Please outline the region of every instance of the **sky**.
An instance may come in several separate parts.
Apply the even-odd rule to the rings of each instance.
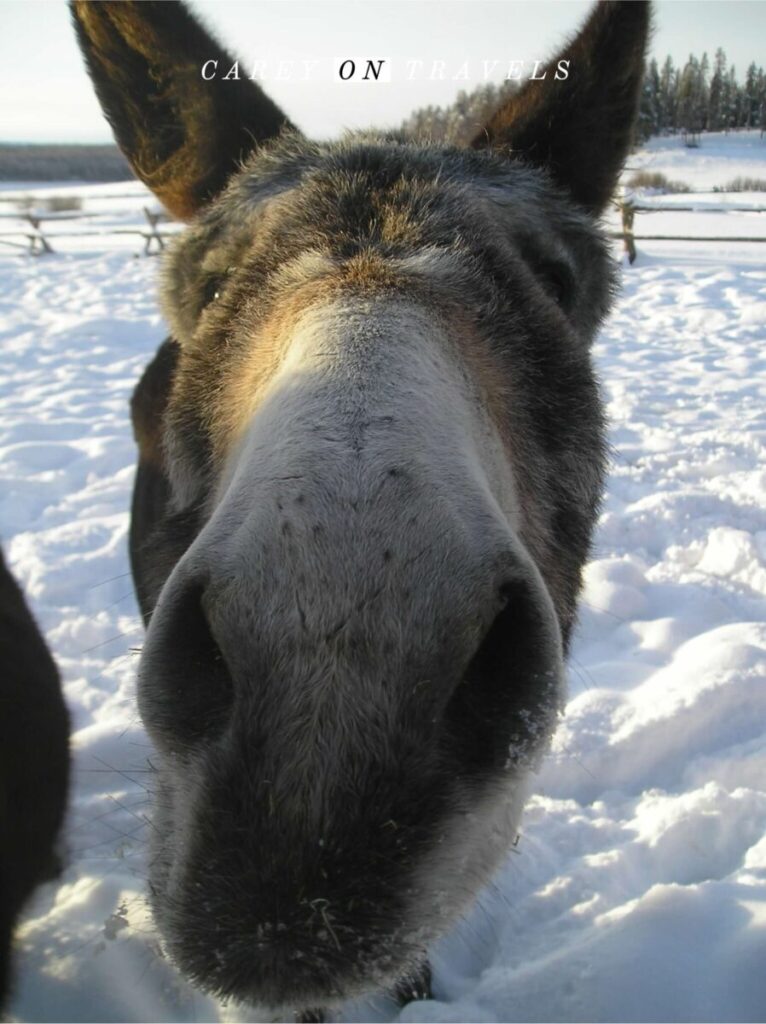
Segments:
[[[412,110],[429,103],[449,105],[461,87],[470,89],[483,81],[485,60],[491,81],[502,81],[511,60],[544,60],[577,27],[590,7],[588,0],[256,0],[191,0],[190,4],[249,71],[254,60],[264,61],[265,89],[305,133],[318,137],[337,134],[342,128],[398,125]],[[112,138],[87,79],[69,22],[65,0],[0,0],[0,142],[109,142]],[[683,63],[691,52],[698,54],[722,46],[741,75],[751,60],[766,66],[766,0],[657,0],[652,55]],[[336,62],[350,58],[362,65],[366,59],[387,60],[392,81],[338,83],[332,79]],[[303,61],[316,61],[306,81]],[[444,62],[433,78],[433,61]]]

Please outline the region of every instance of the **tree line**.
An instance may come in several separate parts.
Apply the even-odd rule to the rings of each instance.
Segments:
[[[688,144],[693,145],[701,132],[754,128],[766,130],[766,75],[763,68],[752,62],[747,69],[743,83],[738,80],[735,65],[728,65],[724,49],[717,48],[712,64],[706,52],[699,58],[691,54],[683,67],[676,67],[669,55],[661,65],[653,58],[646,65],[635,142],[641,143],[653,135],[682,133]],[[461,91],[454,102],[446,107],[432,105],[414,111],[401,125],[403,133],[409,137],[429,138],[437,142],[459,145],[469,142],[499,104],[519,87],[514,81],[500,84],[487,83],[469,91]]]
[[[490,82],[477,86],[472,91],[461,90],[452,104],[446,107],[431,105],[416,110],[402,122],[401,131],[406,137],[457,146],[468,145],[504,99],[516,92],[519,85],[514,81],[507,81],[499,85]]]
[[[131,179],[132,173],[125,158],[115,145],[9,144],[0,142],[0,180],[11,181],[68,181],[111,182]]]
[[[691,54],[683,67],[676,67],[669,55],[660,68],[656,58],[646,64],[637,131],[637,141],[644,141],[654,135],[682,133],[688,144],[693,145],[701,132],[732,130],[742,128],[758,128],[763,132],[766,127],[766,77],[763,68],[752,62],[747,68],[743,82],[738,81],[735,65],[728,65],[724,49],[718,48],[711,63],[706,52],[699,58]]]

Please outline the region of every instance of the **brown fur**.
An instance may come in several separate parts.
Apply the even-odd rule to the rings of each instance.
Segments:
[[[260,139],[271,137],[290,123],[254,83],[246,79],[230,83],[203,82],[200,72],[200,54],[206,53],[205,59],[219,59],[223,68],[234,63],[227,53],[209,38],[182,6],[152,0],[76,0],[72,7],[75,25],[103,107],[122,149],[138,177],[145,181],[172,213],[180,219],[190,218],[202,202],[218,192],[237,164]]]
[[[97,92],[138,175],[190,223],[165,260],[162,304],[172,332],[137,388],[132,410],[140,454],[130,534],[134,576],[148,631],[139,674],[139,710],[157,749],[158,781],[150,893],[167,948],[186,975],[209,991],[271,1006],[332,1004],[414,973],[432,940],[451,926],[504,856],[521,807],[524,778],[542,754],[556,723],[565,654],[601,496],[605,464],[604,416],[589,348],[613,296],[614,266],[596,218],[612,192],[633,125],[648,24],[646,4],[599,4],[570,48],[570,80],[531,82],[492,116],[469,148],[438,146],[395,134],[358,132],[337,143],[310,143],[250,85],[191,81],[215,45],[178,4],[78,5],[77,30]]]
[[[10,989],[11,936],[19,914],[37,886],[56,877],[60,868],[55,846],[65,813],[69,774],[69,717],[63,699],[58,672],[44,640],[0,551],[0,1012]]]
[[[571,191],[575,199],[591,210],[600,211],[609,199],[632,136],[633,122],[624,113],[637,107],[642,79],[643,51],[641,47],[625,48],[625,39],[646,36],[649,17],[649,5],[635,0],[606,0],[595,5],[585,26],[539,73],[548,72],[542,81],[513,95],[475,136],[472,145],[478,148],[493,146],[535,165],[542,166]],[[569,76],[565,84],[554,77],[560,60],[569,60]],[[619,5],[620,18],[613,16]]]

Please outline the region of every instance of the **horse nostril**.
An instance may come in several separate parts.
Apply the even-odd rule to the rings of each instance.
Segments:
[[[214,636],[204,609],[204,586],[196,583],[171,596],[172,606],[162,611],[151,624],[139,674],[139,703],[142,716],[163,737],[176,743],[193,744],[218,734],[226,723],[233,700],[233,682],[223,653]]]
[[[498,587],[497,598],[498,607],[501,611],[513,600],[514,593],[518,591],[518,580],[510,580],[503,583]]]
[[[560,675],[560,643],[558,631],[552,624],[552,614],[540,601],[535,583],[522,577],[501,584],[495,593],[499,608],[447,705],[445,715],[450,743],[459,749],[461,762],[477,773],[490,772],[508,764],[509,751],[513,749],[520,758],[537,748],[540,735],[546,731],[557,712]]]

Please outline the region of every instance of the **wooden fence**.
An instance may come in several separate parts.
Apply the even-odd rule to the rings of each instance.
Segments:
[[[635,235],[634,230],[635,213],[712,212],[737,212],[766,213],[766,207],[737,206],[725,205],[717,207],[702,206],[657,205],[659,204],[646,205],[630,200],[623,200],[617,204],[621,213],[622,231],[612,233],[612,237],[622,238],[630,265],[634,262],[637,256],[636,241],[682,241],[705,242],[766,242],[766,236],[720,236],[716,235],[694,236],[647,234]]]
[[[25,250],[34,255],[42,255],[55,252],[52,243],[55,238],[105,236],[127,234],[137,235],[145,240],[144,255],[151,255],[153,251],[160,253],[165,247],[165,238],[170,237],[170,232],[163,233],[159,229],[159,224],[170,219],[163,211],[153,211],[146,207],[142,207],[147,223],[147,227],[106,227],[90,230],[62,231],[45,234],[42,226],[44,222],[56,222],[85,219],[101,215],[96,213],[26,212],[12,215],[13,219],[24,221],[25,227],[0,232],[0,243]],[[26,242],[14,241],[20,238],[26,239]],[[7,214],[0,217],[11,217]]]
[[[22,190],[12,189],[7,192],[0,192],[0,204],[10,204],[17,205],[21,202],[42,201],[62,197],[84,202],[95,200],[103,201],[108,200],[134,200],[142,198],[141,194],[136,192],[99,194],[95,193],[69,193],[56,191],[56,186],[41,183],[34,186],[32,190],[26,193]],[[62,188],[72,187],[64,184]],[[148,192],[145,197],[150,198]],[[43,189],[45,194],[40,194]]]
[[[144,239],[144,254],[160,253],[165,248],[165,239],[171,236],[172,232],[161,232],[159,224],[171,220],[166,213],[143,207],[147,227],[108,227],[44,234],[43,223],[86,219],[101,215],[93,212],[50,212],[28,211],[11,215],[0,213],[0,219],[12,218],[24,222],[25,227],[0,232],[0,243],[25,250],[34,255],[54,253],[53,240],[64,237],[108,236],[122,234],[134,234]],[[611,237],[621,239],[631,265],[637,257],[636,242],[655,241],[730,242],[761,243],[766,242],[766,236],[742,236],[738,237],[715,235],[694,236],[655,234],[635,234],[634,225],[636,213],[713,212],[737,212],[766,213],[766,207],[736,206],[723,205],[716,207],[688,205],[646,204],[626,198],[616,204],[621,214],[622,231],[610,233]],[[0,202],[10,201],[19,202],[19,197],[0,196]],[[122,196],[106,196],[97,198],[135,198],[134,193]],[[80,199],[94,198],[86,196]]]

